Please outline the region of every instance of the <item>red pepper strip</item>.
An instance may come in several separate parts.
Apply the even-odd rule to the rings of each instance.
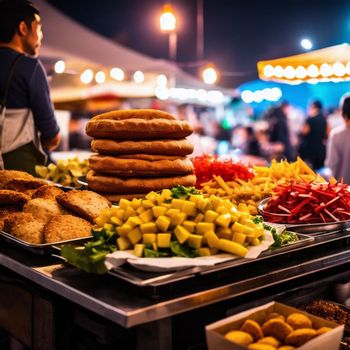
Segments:
[[[309,198],[308,198],[304,200],[298,205],[293,209],[291,211],[291,215],[293,216],[297,214],[301,209],[302,208],[309,202],[312,200]]]
[[[334,194],[329,193],[321,191],[322,190],[318,190],[312,189],[312,191],[317,193],[321,195],[323,195],[327,197],[332,198],[333,198],[337,196]]]
[[[321,216],[323,222],[326,223],[326,221],[322,213],[320,211],[319,215]]]

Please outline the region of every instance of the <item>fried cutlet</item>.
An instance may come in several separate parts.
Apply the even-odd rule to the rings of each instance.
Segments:
[[[12,170],[0,170],[0,189],[1,189],[5,188],[6,184],[11,180],[15,178],[22,179],[34,179],[34,177],[30,174],[22,171]]]
[[[35,244],[40,244],[44,243],[44,236],[43,232],[44,224],[36,220],[32,214],[28,213],[16,213],[14,214],[10,214],[5,220],[6,231],[16,237],[24,241]]]
[[[4,228],[5,219],[12,213],[17,213],[21,211],[21,208],[15,205],[8,205],[6,206],[0,206],[0,230],[3,230]]]
[[[36,189],[46,184],[46,182],[45,181],[33,178],[34,179],[22,179],[16,178],[7,182],[6,186],[5,184],[6,189],[22,192],[33,189]]]
[[[27,202],[23,208],[23,213],[30,213],[39,221],[44,223],[48,222],[51,217],[57,215],[61,215],[68,214],[67,210],[60,206],[55,200],[39,198],[34,198]]]
[[[94,222],[94,219],[98,217],[101,211],[101,210],[111,208],[111,203],[107,199],[100,195],[94,192],[86,190],[73,190],[60,194],[56,199],[62,206],[71,210],[91,222]]]
[[[4,190],[0,190],[0,205],[21,205],[23,206],[26,202],[30,200],[29,196],[23,193],[11,190],[2,189]]]
[[[44,229],[44,235],[46,243],[51,243],[73,239],[77,238],[88,237],[91,235],[91,231],[92,225],[87,221],[81,218],[76,217],[71,215],[56,215],[58,216],[53,216],[45,226]]]
[[[62,191],[60,188],[50,185],[44,185],[35,190],[33,194],[32,193],[32,198],[39,198],[55,200],[57,196],[63,193],[63,189]]]

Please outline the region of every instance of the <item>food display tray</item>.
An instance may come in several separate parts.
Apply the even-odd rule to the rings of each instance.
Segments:
[[[4,231],[0,231],[0,238],[7,242],[7,243],[24,249],[38,255],[50,255],[56,253],[61,245],[68,244],[75,244],[79,245],[84,243],[92,238],[92,236],[81,238],[72,239],[53,243],[35,244],[24,241]]]
[[[258,259],[248,259],[240,258],[218,264],[214,266],[206,267],[193,267],[178,271],[172,272],[153,272],[145,271],[135,268],[129,264],[125,264],[119,267],[109,271],[110,275],[118,278],[133,286],[148,289],[152,294],[152,289],[156,290],[159,288],[170,286],[175,283],[193,278],[192,277],[209,275],[214,272],[218,272],[232,268],[239,267],[243,267],[252,264],[257,263],[263,259],[265,259],[282,254],[288,254],[289,251],[314,243],[314,238],[307,235],[301,234],[298,233],[299,240],[285,245],[280,248],[271,248],[267,251],[264,251]]]

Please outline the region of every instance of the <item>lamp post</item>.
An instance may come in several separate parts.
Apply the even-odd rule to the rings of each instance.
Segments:
[[[163,11],[160,17],[160,26],[161,30],[168,33],[169,35],[169,54],[170,60],[174,62],[176,61],[177,49],[177,42],[176,23],[176,19],[172,6],[169,4],[167,4],[163,6]]]

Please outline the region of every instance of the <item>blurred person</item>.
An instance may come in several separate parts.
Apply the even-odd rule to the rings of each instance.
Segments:
[[[340,109],[336,108],[330,108],[329,112],[326,118],[327,122],[328,132],[329,132],[333,129],[340,126],[344,126],[345,124],[343,116],[342,118],[342,113]]]
[[[284,158],[290,161],[294,160],[294,154],[290,138],[287,116],[290,105],[288,101],[284,101],[279,105],[272,108],[265,114],[265,118],[268,122],[269,140],[269,149],[270,157],[280,159]]]
[[[245,153],[249,155],[252,155],[260,157],[261,156],[260,145],[253,127],[249,126],[248,126],[245,128],[246,132],[246,144]]]
[[[327,155],[325,163],[327,167],[331,169],[333,176],[337,179],[343,178],[346,183],[350,185],[350,95],[348,93],[342,97],[340,102],[340,106],[344,120],[344,125],[338,127],[332,130],[331,130],[329,138],[327,145]]]
[[[326,148],[325,144],[327,136],[327,123],[325,118],[322,112],[322,104],[319,100],[315,100],[310,103],[308,110],[308,116],[303,127],[301,131],[301,142],[299,148],[299,154],[303,160],[310,164],[315,171],[323,167],[325,159],[326,153]]]
[[[29,0],[0,0],[0,94],[1,102],[0,125],[0,167],[7,169],[23,170],[35,175],[35,164],[45,164],[47,159],[46,153],[56,148],[60,141],[60,134],[50,97],[48,82],[44,68],[42,64],[37,57],[41,46],[42,34],[39,9]]]

